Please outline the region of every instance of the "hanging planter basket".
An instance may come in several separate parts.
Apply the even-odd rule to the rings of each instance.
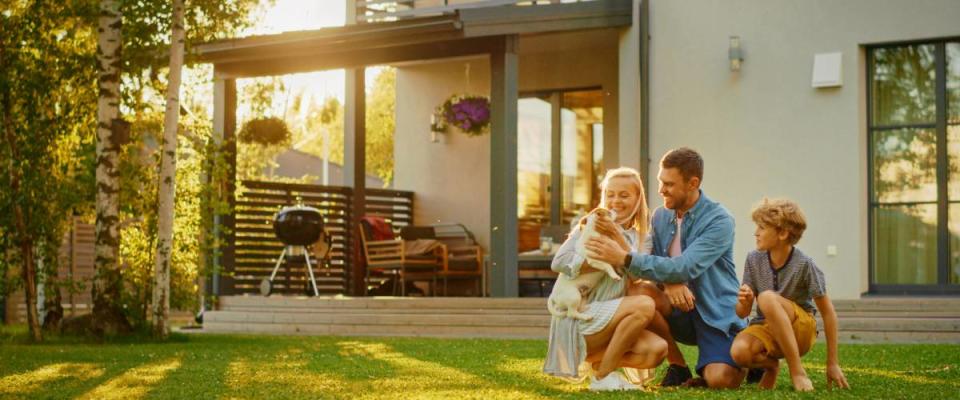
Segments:
[[[469,136],[480,136],[489,132],[490,120],[490,103],[488,98],[483,96],[453,95],[437,108],[431,122],[431,129],[435,132],[445,132],[452,127]]]
[[[259,117],[246,122],[241,129],[238,135],[239,140],[244,143],[257,143],[265,146],[276,145],[281,145],[289,142],[291,135],[287,125],[284,120],[276,117]]]

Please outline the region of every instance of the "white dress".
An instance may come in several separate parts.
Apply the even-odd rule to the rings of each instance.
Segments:
[[[587,351],[584,336],[594,334],[600,331],[611,321],[624,295],[628,279],[615,280],[605,275],[589,295],[584,313],[593,317],[589,321],[553,316],[551,321],[548,351],[543,370],[547,374],[568,379],[575,382],[581,381],[592,373],[591,365],[585,362]],[[559,249],[552,262],[551,269],[575,279],[579,274],[584,258],[575,252],[576,243],[581,233],[579,226],[573,229],[568,238]],[[636,230],[627,229],[621,231],[629,245],[642,254],[649,254],[652,248],[652,239],[648,233],[641,247],[638,243]],[[628,376],[634,380],[639,376],[641,380],[652,374],[626,370]]]

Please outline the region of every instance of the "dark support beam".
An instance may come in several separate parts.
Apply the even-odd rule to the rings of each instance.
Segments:
[[[562,143],[561,118],[562,104],[562,94],[558,92],[553,92],[550,97],[551,111],[551,153],[551,168],[549,197],[550,207],[550,225],[557,225],[562,223],[562,198],[563,194],[562,181],[562,151],[561,147]]]
[[[214,220],[214,235],[218,237],[221,248],[219,254],[214,256],[213,263],[213,275],[208,293],[215,296],[229,295],[234,293],[232,274],[235,267],[235,253],[234,249],[235,227],[235,219],[233,210],[236,203],[235,193],[236,185],[236,156],[237,152],[236,125],[237,92],[235,79],[216,78],[214,85],[214,133],[217,144],[225,159],[227,181],[225,186],[221,187],[219,192],[220,198],[226,200],[231,211],[223,216],[215,215]]]
[[[936,73],[935,77],[936,127],[937,190],[938,206],[938,236],[937,240],[938,258],[938,276],[937,283],[942,286],[950,285],[951,273],[950,265],[951,256],[950,252],[951,234],[949,228],[949,198],[948,185],[950,178],[949,165],[947,126],[947,104],[946,79],[947,75],[946,46],[943,42],[936,44],[935,55],[935,65]]]
[[[491,88],[491,182],[490,200],[491,208],[490,278],[492,297],[517,297],[518,293],[517,234],[517,126],[518,76],[517,35],[503,36],[504,44],[502,51],[494,52],[490,54]]]
[[[239,57],[235,60],[224,60],[217,64],[218,68],[235,77],[244,77],[265,76],[342,68],[354,68],[365,66],[476,55],[487,54],[500,48],[502,43],[494,38],[482,37],[451,40],[439,40],[429,43],[379,47],[346,49],[338,48],[308,48],[277,54],[273,57],[251,57],[247,56]]]
[[[347,100],[345,118],[345,148],[346,168],[345,181],[353,187],[353,194],[350,220],[351,228],[356,232],[354,240],[354,249],[360,249],[359,226],[360,219],[365,213],[365,179],[366,175],[365,166],[365,68],[359,68],[348,71],[347,76]],[[365,267],[359,258],[359,251],[354,251],[354,257],[351,276],[352,288],[351,292],[355,296],[365,295]]]
[[[644,180],[648,204],[651,197],[651,183],[656,181],[650,174],[651,167],[649,138],[650,134],[649,129],[649,86],[650,82],[649,63],[649,0],[641,0],[640,4],[638,25],[640,38],[639,42],[640,90],[640,154],[639,171]]]

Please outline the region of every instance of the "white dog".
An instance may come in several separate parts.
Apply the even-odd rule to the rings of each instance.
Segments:
[[[600,208],[596,210],[587,216],[587,220],[576,243],[575,251],[587,260],[590,266],[599,270],[581,274],[576,278],[571,278],[562,272],[555,283],[547,303],[548,309],[552,315],[559,317],[566,317],[584,320],[589,320],[593,317],[580,312],[582,300],[597,284],[602,278],[604,273],[616,280],[622,280],[609,263],[588,258],[585,245],[590,239],[601,235],[596,229],[597,218],[604,218],[615,221],[615,215],[613,211]]]

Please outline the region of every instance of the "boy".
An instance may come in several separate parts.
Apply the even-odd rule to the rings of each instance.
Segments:
[[[774,389],[779,371],[779,358],[786,358],[794,389],[798,391],[812,391],[813,387],[800,361],[800,357],[809,351],[816,339],[816,322],[811,298],[822,315],[827,345],[827,385],[836,384],[840,389],[849,387],[839,365],[837,345],[837,318],[831,301],[826,293],[823,273],[810,258],[795,247],[806,227],[805,218],[796,203],[788,200],[766,198],[752,211],[752,218],[757,226],[755,233],[757,249],[748,255],[735,309],[738,316],[744,318],[749,315],[756,297],[759,311],[748,327],[737,335],[731,348],[731,356],[741,367],[764,368],[764,374],[758,386],[767,389]]]

